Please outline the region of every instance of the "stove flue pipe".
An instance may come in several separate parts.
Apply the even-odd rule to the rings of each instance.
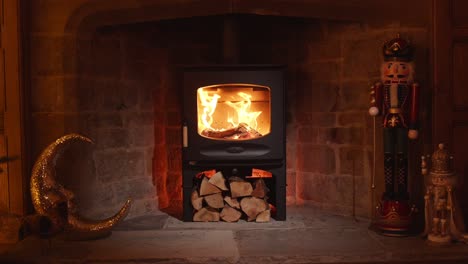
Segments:
[[[239,52],[239,24],[234,15],[229,15],[224,18],[223,46],[223,59],[225,64],[239,64]]]

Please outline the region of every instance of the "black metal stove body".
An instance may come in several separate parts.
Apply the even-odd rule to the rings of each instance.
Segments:
[[[183,167],[183,221],[192,221],[193,213],[190,197],[194,184],[196,174],[202,171],[215,169],[222,172],[226,176],[236,176],[243,177],[250,174],[253,168],[264,170],[272,173],[273,177],[264,180],[271,191],[268,202],[275,207],[273,217],[277,220],[286,220],[286,168],[285,133],[285,94],[284,69],[279,66],[215,66],[213,67],[192,67],[184,68],[182,76],[183,88],[183,153],[182,157]],[[201,130],[200,111],[200,93],[203,89],[207,91],[224,91],[226,95],[232,90],[249,91],[253,94],[259,94],[257,102],[253,100],[252,104],[262,106],[261,121],[264,127],[261,136],[245,139],[223,139],[211,137]]]

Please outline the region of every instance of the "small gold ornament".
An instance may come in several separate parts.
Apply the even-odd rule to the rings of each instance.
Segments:
[[[468,238],[468,234],[464,234],[465,230],[462,217],[458,208],[457,201],[453,192],[456,182],[456,176],[452,166],[452,162],[453,158],[445,148],[444,144],[439,144],[437,150],[431,155],[431,169],[426,168],[428,167],[426,156],[421,157],[421,172],[423,176],[429,176],[428,183],[426,187],[426,193],[424,197],[425,201],[425,228],[424,235],[427,235],[428,241],[440,244],[446,244],[453,240],[466,242]]]

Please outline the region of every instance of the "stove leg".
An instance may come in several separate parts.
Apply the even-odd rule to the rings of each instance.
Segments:
[[[286,169],[284,165],[279,168],[274,169],[270,170],[273,174],[275,178],[275,199],[274,204],[276,208],[276,213],[274,217],[275,220],[280,221],[285,221],[286,219]]]
[[[191,194],[192,188],[183,187],[183,221],[185,222],[189,222],[193,221],[193,211],[191,203]]]

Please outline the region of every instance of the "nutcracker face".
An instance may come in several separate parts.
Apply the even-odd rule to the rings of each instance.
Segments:
[[[409,83],[413,81],[413,74],[414,72],[412,64],[407,62],[393,61],[389,61],[382,64],[381,73],[381,77],[382,81],[386,84],[393,83],[399,83],[404,84]]]
[[[434,184],[436,187],[441,186],[447,186],[447,179],[446,177],[434,176],[433,176],[431,180],[433,185]]]
[[[437,187],[441,186],[442,187],[450,187],[455,185],[456,183],[456,178],[453,176],[450,177],[446,176],[437,176],[433,175],[431,178],[431,181],[434,186]]]
[[[434,193],[435,197],[439,199],[443,199],[445,198],[447,194],[446,189],[444,186],[438,186],[434,188]]]

